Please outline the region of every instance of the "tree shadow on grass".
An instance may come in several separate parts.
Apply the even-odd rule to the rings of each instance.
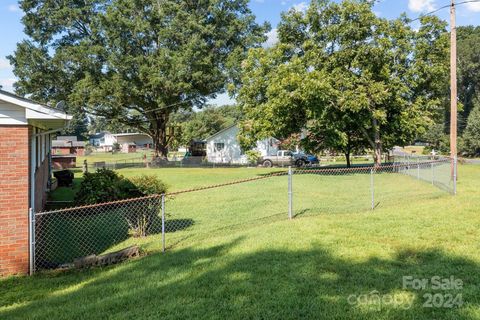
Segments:
[[[102,319],[107,318],[130,318],[141,319],[152,318],[185,319],[189,318],[220,319],[297,319],[301,318],[322,319],[478,319],[480,303],[480,278],[478,264],[465,258],[448,254],[438,249],[426,250],[402,249],[389,258],[374,257],[363,261],[354,261],[334,255],[318,245],[306,250],[291,250],[269,249],[254,252],[241,249],[241,238],[229,243],[201,249],[188,248],[161,254],[155,254],[114,267],[71,272],[55,275],[39,275],[32,278],[18,278],[3,280],[0,284],[0,319],[25,318],[47,319],[74,318]],[[403,276],[429,279],[434,276],[445,278],[452,276],[463,281],[463,289],[455,291],[416,290],[403,287]],[[459,308],[425,308],[423,295],[428,292],[462,294],[465,304]],[[411,303],[396,305],[387,300],[382,303],[361,303],[353,298],[373,292],[381,297],[405,295],[411,298]]]
[[[194,225],[194,220],[189,218],[185,219],[169,219],[167,218],[165,222],[165,229],[166,233],[173,233],[179,231],[185,230]]]
[[[36,230],[36,267],[40,269],[48,269],[57,268],[63,264],[72,262],[76,258],[94,254],[100,254],[130,238],[136,239],[132,232],[132,225],[134,228],[138,217],[143,217],[134,214],[139,212],[135,207],[129,209],[128,207],[114,208],[106,207],[93,213],[78,211],[64,213],[48,214],[37,217]],[[146,231],[147,237],[162,234],[162,223],[161,218],[157,213],[155,207],[149,207],[139,213],[148,215],[150,222]],[[186,229],[194,225],[194,219],[167,219],[165,226],[166,233],[172,233]],[[149,215],[147,210],[151,210]]]

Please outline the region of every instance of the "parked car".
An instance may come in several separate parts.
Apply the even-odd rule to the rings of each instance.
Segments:
[[[302,153],[295,153],[291,151],[287,150],[279,150],[276,155],[265,156],[260,159],[260,163],[265,167],[280,166],[294,166],[301,167],[307,165],[314,164],[318,164],[319,162],[318,158],[313,155],[309,155]]]
[[[294,157],[297,159],[296,164],[297,166],[308,165],[315,165],[319,164],[319,160],[317,156],[311,154],[307,154],[303,153],[299,152],[301,153],[294,153]]]

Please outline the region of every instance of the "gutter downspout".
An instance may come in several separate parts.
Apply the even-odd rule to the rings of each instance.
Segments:
[[[37,166],[36,159],[36,152],[37,154],[36,145],[36,137],[39,135],[35,133],[38,130],[34,127],[32,128],[33,132],[30,143],[31,144],[30,153],[31,162],[30,165],[30,208],[35,212],[35,182],[36,164]]]
[[[35,257],[34,241],[35,233],[34,219],[35,211],[35,183],[36,161],[36,137],[35,133],[36,129],[34,126],[32,129],[32,134],[30,138],[30,166],[29,170],[30,176],[30,208],[28,213],[29,217],[29,250],[29,274],[32,275],[34,271]]]

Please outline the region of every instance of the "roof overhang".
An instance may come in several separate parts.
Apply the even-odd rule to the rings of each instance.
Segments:
[[[0,90],[0,100],[25,109],[25,118],[30,125],[46,130],[54,130],[63,128],[67,126],[72,117],[63,112],[25,98],[17,96],[11,93]]]

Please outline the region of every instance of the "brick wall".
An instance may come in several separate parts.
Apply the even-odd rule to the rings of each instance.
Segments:
[[[29,183],[29,126],[0,126],[0,275],[24,273],[28,272],[28,262],[29,256],[28,237]]]

